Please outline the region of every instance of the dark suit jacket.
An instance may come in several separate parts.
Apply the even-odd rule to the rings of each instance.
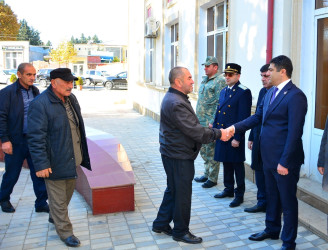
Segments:
[[[215,118],[213,126],[215,128],[226,128],[236,123],[245,119],[250,116],[251,112],[252,99],[251,92],[248,88],[238,82],[233,86],[229,96],[226,96],[226,92],[228,87],[226,87],[221,91],[218,106],[216,111]],[[245,161],[245,132],[235,133],[235,137],[226,142],[218,140],[216,141],[215,152],[214,160],[221,162],[241,162]],[[239,147],[235,148],[231,146],[232,139],[234,139],[240,142]]]
[[[307,99],[303,92],[290,81],[286,85],[279,93],[271,105],[270,102],[274,87],[270,89],[265,96],[256,113],[252,116],[239,123],[235,124],[235,132],[238,133],[243,132],[257,125],[262,121],[262,129],[260,139],[261,153],[264,165],[263,168],[269,168],[276,169],[279,162],[283,167],[290,168],[300,167],[304,162],[304,154],[302,142],[303,127],[307,110]]]
[[[262,124],[262,122],[260,122],[257,126],[252,129],[251,130],[248,140],[253,142],[252,151],[252,157],[251,168],[254,170],[262,170],[263,168],[263,164],[260,151],[260,136]],[[257,102],[256,112],[260,105],[263,99],[263,98],[267,92],[267,89],[263,87],[260,91]]]

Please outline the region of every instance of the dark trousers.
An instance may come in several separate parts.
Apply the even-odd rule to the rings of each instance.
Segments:
[[[29,165],[31,180],[32,178],[34,192],[36,196],[35,206],[36,208],[45,206],[48,198],[45,184],[44,179],[36,176],[34,166],[29,151],[26,140],[25,138],[23,144],[13,144],[13,155],[5,154],[5,172],[3,175],[2,181],[0,189],[0,202],[5,201],[10,201],[10,196],[16,183],[17,183],[22,167],[24,160],[27,159],[28,167]]]
[[[192,186],[192,181],[194,177],[195,172],[194,167],[194,160],[185,160],[173,159],[162,155],[162,160],[165,170],[167,177],[167,187],[164,193],[164,196],[156,218],[153,223],[153,227],[158,229],[162,228],[166,228],[173,219],[174,223],[173,234],[174,237],[180,237],[186,234],[189,230],[191,208]]]
[[[230,194],[235,193],[235,197],[239,197],[243,198],[245,191],[245,170],[244,163],[242,162],[223,162],[224,170],[224,184],[225,188],[224,190]],[[236,189],[234,189],[235,180],[237,185]]]
[[[70,220],[68,214],[68,207],[74,191],[76,182],[76,179],[58,180],[53,180],[45,179],[45,184],[46,182],[47,189],[49,196],[49,200],[50,216],[54,221],[56,231],[59,237],[63,240],[73,235],[73,228]]]
[[[289,171],[288,175],[280,175],[277,173],[277,169],[264,168],[265,179],[266,185],[267,203],[266,216],[266,227],[265,232],[270,233],[279,234],[281,229],[281,216],[283,212],[283,219],[284,223],[281,235],[281,239],[283,242],[283,246],[290,247],[295,247],[296,245],[295,241],[297,236],[298,218],[298,201],[296,196],[297,188],[297,184],[299,177],[300,167],[296,167],[288,170]]]
[[[261,207],[266,207],[266,197],[265,182],[265,178],[263,170],[255,170],[255,178],[258,191],[257,192],[257,205]]]

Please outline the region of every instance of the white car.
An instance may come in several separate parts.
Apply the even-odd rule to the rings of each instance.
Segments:
[[[16,74],[17,77],[17,70],[13,69],[7,69],[5,70],[0,70],[0,83],[9,84],[11,83],[10,80],[12,74]]]

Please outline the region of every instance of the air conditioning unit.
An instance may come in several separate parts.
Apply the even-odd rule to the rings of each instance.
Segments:
[[[148,38],[156,38],[158,34],[157,33],[157,32],[159,28],[160,24],[155,18],[151,17],[149,17],[148,19],[147,17],[145,28],[145,37]]]

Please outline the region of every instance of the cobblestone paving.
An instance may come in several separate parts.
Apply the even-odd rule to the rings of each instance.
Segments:
[[[204,238],[202,244],[192,245],[174,241],[171,237],[151,232],[151,226],[161,202],[163,193],[166,186],[166,178],[161,161],[159,152],[158,135],[159,124],[151,119],[143,116],[130,109],[129,105],[117,104],[107,109],[95,109],[98,104],[87,99],[87,92],[77,94],[81,104],[86,126],[112,134],[118,138],[126,150],[134,170],[136,180],[135,191],[135,211],[94,216],[89,207],[81,196],[75,191],[69,208],[75,234],[82,242],[80,249],[113,249],[117,250],[130,249],[248,249],[280,249],[282,241],[278,240],[268,240],[261,242],[255,242],[247,240],[250,234],[264,229],[265,213],[251,214],[243,212],[244,208],[256,204],[256,185],[246,180],[246,187],[245,202],[238,208],[228,208],[232,198],[217,199],[213,198],[215,194],[223,189],[222,176],[222,167],[219,178],[218,186],[210,189],[204,189],[197,183],[193,183],[192,211],[190,228],[193,233]],[[19,180],[15,187],[11,200],[17,212],[11,214],[7,214],[0,211],[0,249],[68,249],[58,237],[52,224],[48,224],[48,215],[44,213],[35,213],[33,205],[35,200],[28,169],[23,169]],[[328,243],[303,227],[299,226],[297,242],[297,249],[328,249]],[[102,100],[101,105],[104,105],[105,94],[95,91],[91,92],[94,100]],[[201,175],[203,171],[202,160],[198,157],[195,164],[196,168],[196,175]],[[0,180],[4,171],[4,164],[0,162]]]

